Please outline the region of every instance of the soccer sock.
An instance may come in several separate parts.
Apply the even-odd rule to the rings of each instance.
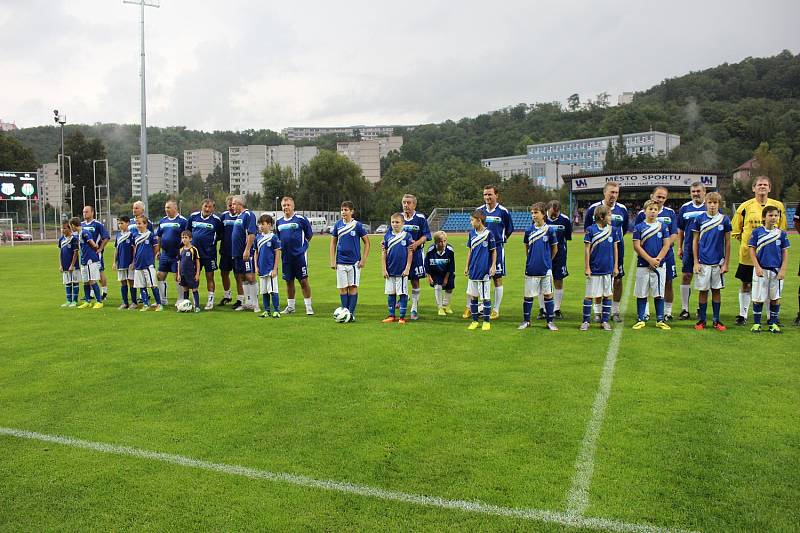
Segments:
[[[525,297],[523,301],[523,320],[526,322],[530,322],[531,318],[531,314],[533,303],[533,298]]]
[[[146,288],[141,288],[140,291],[141,296],[141,300],[143,304],[145,307],[149,306],[149,296]],[[154,287],[154,291],[157,290]]]
[[[549,300],[544,300],[544,303],[546,320],[548,323],[553,321],[554,317],[554,304],[553,298]]]
[[[778,321],[780,306],[780,304],[770,304],[770,318],[771,324],[776,324]]]
[[[237,292],[237,301],[238,301],[243,304],[245,301],[247,289],[246,288],[243,283],[243,290],[244,294],[238,294]]]
[[[583,299],[583,322],[590,322],[591,316],[593,309],[593,304],[591,299]]]
[[[400,318],[405,318],[408,302],[408,295],[402,294],[401,294],[399,298],[399,304]]]
[[[193,290],[193,296],[195,307],[199,308],[199,291],[195,290],[194,292]]]
[[[437,305],[437,309],[443,307],[442,290],[442,286],[438,284],[434,286],[434,292],[435,300]]]
[[[128,287],[125,285],[121,285],[120,290],[123,304],[127,306],[129,304],[128,295]]]
[[[558,311],[561,309],[561,305],[563,297],[563,289],[555,289],[554,294],[554,310]]]
[[[267,293],[263,293],[265,294],[262,294],[262,302],[264,312],[269,311],[270,307],[269,302],[269,296]]]
[[[739,291],[739,307],[740,305],[739,315],[745,318],[747,318],[748,313],[748,309],[751,301],[751,292],[745,292]]]
[[[290,309],[295,309],[296,299],[293,298],[289,299],[287,297],[287,308]]]
[[[176,294],[178,295],[178,299],[185,299],[189,298],[187,293],[188,289],[186,289],[182,286],[176,281],[175,280]],[[166,286],[166,281],[165,284]]]
[[[656,317],[658,322],[662,322],[664,320],[665,312],[665,303],[663,298],[654,298],[654,302],[656,313]]]
[[[340,294],[340,306],[346,308],[348,307],[348,303],[349,295],[346,293],[342,294]]]
[[[712,299],[712,307],[713,321],[715,322],[719,322],[720,320],[720,314],[721,302],[719,301],[713,301]]]
[[[166,281],[158,281],[157,283],[157,287],[153,287],[158,289],[159,290],[159,294],[165,298],[167,298],[167,285]]]
[[[707,318],[707,302],[702,302],[700,303],[699,304],[699,320],[703,322],[706,322]]]
[[[491,311],[492,311],[491,300],[487,299],[483,301],[483,318],[485,322],[486,322],[490,321]]]
[[[214,303],[214,301],[215,297],[214,292],[209,292],[208,295],[207,301],[210,303]]]
[[[612,307],[611,298],[604,297],[602,300],[602,311],[601,322],[608,322],[610,313]]]
[[[394,294],[389,294],[387,300],[388,298],[388,308],[389,316],[394,317],[395,315],[395,310],[397,302],[397,296]]]
[[[84,300],[88,302],[91,300],[91,289],[89,285],[88,284],[84,284]]]
[[[162,305],[162,299],[160,291],[157,287],[153,287],[152,289],[154,297],[155,300],[158,305]]]
[[[71,284],[67,284],[63,287],[65,287],[66,297],[66,301],[71,303],[72,299],[72,289]]]
[[[276,292],[271,294],[272,303],[274,311],[280,311],[279,302],[279,293]]]
[[[258,308],[259,304],[258,300],[258,284],[255,282],[250,282],[249,285],[250,288],[251,302],[254,308]]]
[[[691,291],[691,285],[684,285],[680,285],[681,300],[682,310],[688,312],[689,308],[689,302]]]
[[[311,310],[312,308],[312,299],[310,298],[304,298],[304,302],[306,310]]]
[[[650,314],[649,301],[646,300],[645,309],[645,316],[649,316]]]
[[[102,295],[99,284],[96,281],[92,286],[93,291],[95,295],[96,300],[98,303],[102,303]]]
[[[443,291],[442,299],[442,303],[444,307],[448,307],[449,306],[452,293],[451,291]]]
[[[473,322],[474,321],[478,321],[478,300],[479,299],[475,298],[474,299],[470,299],[470,310]]]
[[[761,323],[763,306],[763,302],[752,302],[753,316],[753,320],[754,324],[760,325]]]
[[[503,291],[504,287],[502,286],[498,286],[500,287],[495,287],[494,293],[495,299],[495,303],[494,310],[499,313],[499,311],[503,296]]]
[[[647,299],[645,298],[637,298],[637,315],[639,321],[644,321],[644,317],[646,313],[646,309]]]
[[[224,298],[231,299],[232,295],[230,290],[224,290]]]
[[[108,291],[108,290],[107,286],[102,286],[101,288],[100,286],[101,295],[103,296],[107,295]]]
[[[613,301],[611,304],[612,313],[615,314],[619,314],[620,310],[620,302],[616,301]]]
[[[664,314],[667,315],[672,315],[672,311],[673,303],[671,302],[666,302],[665,300],[664,305]]]
[[[137,292],[134,286],[131,284],[130,286],[129,284],[130,299],[131,303],[135,305],[135,304],[139,303],[137,301]]]
[[[80,288],[78,283],[74,283],[70,286],[72,286],[72,301],[76,303],[79,299],[79,296]]]
[[[348,308],[350,310],[351,316],[355,317],[355,311],[357,303],[358,297],[358,293],[354,293],[356,294],[351,294],[349,295]]]
[[[542,294],[541,290],[537,296],[538,304],[540,310],[543,315],[545,311],[545,306],[544,301],[545,303],[543,292]]]
[[[413,288],[412,291],[412,303],[411,308],[412,312],[417,311],[421,290],[418,288]]]
[[[596,302],[593,305],[593,311],[595,315],[600,315],[601,311],[601,304]]]

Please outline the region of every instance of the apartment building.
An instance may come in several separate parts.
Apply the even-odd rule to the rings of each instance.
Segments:
[[[361,168],[363,176],[372,183],[378,182],[381,178],[380,171],[380,159],[387,156],[390,151],[395,150],[399,151],[403,144],[403,140],[402,136],[391,136],[389,137],[377,138],[370,140],[337,143],[337,152],[351,160]]]
[[[148,195],[159,193],[174,194],[179,193],[179,167],[177,158],[163,154],[148,154],[147,159],[148,185]],[[141,197],[141,160],[140,155],[132,155],[131,160],[132,192],[133,197]]]
[[[318,147],[296,147],[292,145],[279,145],[275,146],[259,145],[249,145],[247,146],[233,146],[229,148],[229,174],[231,191],[238,191],[242,194],[261,193],[263,178],[262,173],[264,169],[273,164],[277,164],[284,168],[289,168],[296,178],[304,166],[308,164],[319,152]]]
[[[203,148],[199,149],[184,150],[183,155],[183,175],[186,177],[192,176],[199,173],[204,182],[210,174],[212,174],[217,167],[222,168],[223,164],[223,157],[222,153],[216,150],[208,148]]]

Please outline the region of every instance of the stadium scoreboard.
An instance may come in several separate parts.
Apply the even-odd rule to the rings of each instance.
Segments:
[[[0,200],[38,200],[37,172],[32,172],[0,171]]]

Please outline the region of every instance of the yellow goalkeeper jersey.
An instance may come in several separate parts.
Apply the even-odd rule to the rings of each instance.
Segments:
[[[761,204],[754,198],[742,203],[735,212],[731,222],[732,226],[732,237],[740,240],[739,257],[739,264],[753,265],[749,252],[748,243],[751,235],[754,229],[763,225],[762,211],[768,204],[777,207],[779,211],[779,218],[777,226],[783,230],[787,229],[786,211],[782,202],[768,198],[765,204]]]

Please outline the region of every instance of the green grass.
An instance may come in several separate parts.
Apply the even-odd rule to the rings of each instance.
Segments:
[[[117,312],[118,283],[110,281],[111,305],[100,311],[59,309],[63,294],[54,246],[0,247],[0,426],[183,455],[198,459],[453,499],[477,500],[500,506],[563,511],[611,336],[599,330],[577,331],[583,287],[579,241],[572,246],[560,333],[536,329],[520,332],[523,248],[517,235],[507,249],[509,271],[502,316],[490,332],[467,332],[464,319],[436,317],[432,289],[423,288],[421,321],[403,326],[379,323],[386,310],[378,253],[371,257],[362,279],[357,324],[338,325],[329,316],[338,303],[334,272],[327,267],[327,240],[312,240],[309,258],[316,316],[295,315],[268,321],[224,308],[198,314]],[[784,335],[756,334],[731,325],[737,308],[736,281],[730,274],[723,296],[723,316],[732,327],[726,332],[694,332],[690,322],[676,322],[673,331],[630,330],[635,306],[630,302],[606,415],[598,442],[588,515],[636,523],[710,531],[794,529],[799,522],[800,478],[800,364],[797,354],[799,329],[788,326]],[[0,530],[68,529],[477,530],[563,530],[554,525],[397,503],[209,472],[0,435]],[[781,316],[788,325],[796,312],[796,260],[793,256]],[[464,303],[464,280],[459,277],[453,300],[457,311]],[[463,237],[455,236],[457,260],[464,261]]]

